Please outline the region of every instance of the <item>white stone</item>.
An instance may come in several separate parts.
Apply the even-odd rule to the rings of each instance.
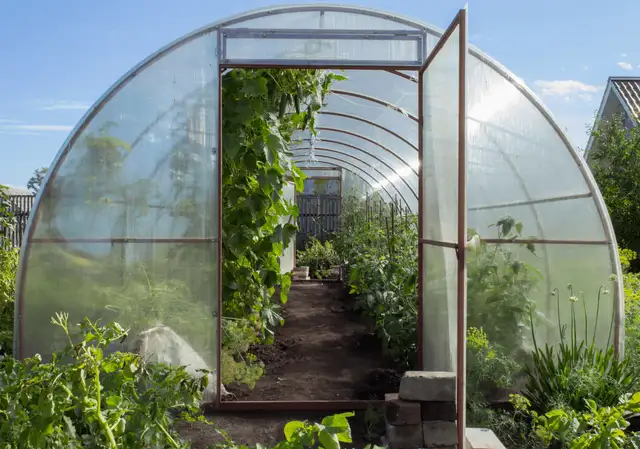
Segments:
[[[185,371],[195,378],[199,378],[203,374],[197,370],[213,371],[208,376],[208,385],[203,392],[202,404],[215,402],[215,394],[217,381],[216,372],[210,368],[204,360],[187,342],[168,326],[158,324],[157,326],[139,333],[133,343],[135,351],[145,360],[152,363],[161,363],[176,366],[185,366]],[[221,393],[222,397],[230,396],[225,387],[221,383]]]
[[[465,432],[468,447],[472,449],[505,449],[505,447],[490,429],[478,428],[467,428]]]

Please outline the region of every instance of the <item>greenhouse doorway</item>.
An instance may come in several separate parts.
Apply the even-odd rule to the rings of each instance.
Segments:
[[[402,172],[417,171],[417,189],[413,188],[400,171],[371,152],[364,151],[365,157],[328,147],[318,161],[352,171],[392,201],[399,200],[417,215],[417,291],[416,356],[418,369],[458,371],[458,422],[464,422],[464,371],[466,303],[465,277],[466,207],[466,131],[465,64],[467,52],[466,10],[461,10],[437,43],[428,53],[423,33],[322,29],[311,30],[232,28],[221,28],[219,95],[224,98],[224,82],[234,83],[235,74],[250,74],[241,83],[242,95],[259,96],[270,92],[264,81],[251,78],[251,74],[266,70],[285,71],[318,70],[389,74],[414,82],[419,114],[405,118],[416,127],[411,136],[386,129],[388,133],[405,142],[412,138],[418,142],[418,164]],[[223,299],[229,284],[224,278],[222,262],[219,269],[218,341],[219,349],[217,376],[218,390],[217,407],[224,410],[309,410],[364,409],[373,401],[351,398],[288,400],[282,396],[259,400],[226,400],[222,395],[230,393],[223,385],[225,357],[231,363],[224,351],[225,333],[234,320],[225,323]],[[233,158],[241,143],[225,127],[249,120],[254,113],[274,114],[255,104],[234,103],[232,114],[220,101],[218,136],[222,157],[218,158],[219,171],[220,260],[225,261],[223,251],[228,250],[228,239],[244,237],[224,235],[224,214],[234,200],[248,201],[241,195],[225,196],[225,188],[236,190],[239,186],[224,176],[230,150]],[[348,41],[365,44],[415,42],[418,58],[406,63],[393,58],[369,60],[325,60],[287,55],[288,43],[303,43],[307,55],[309,48],[320,49],[331,41]],[[270,173],[261,162],[251,158],[243,163],[245,181],[253,175],[260,186],[278,184],[276,173]],[[391,111],[407,116],[403,109],[369,95],[330,89],[330,93],[351,97],[348,103],[357,105],[359,101],[369,101]],[[347,111],[331,111],[340,120],[352,119],[383,130],[385,121],[372,121]],[[281,95],[278,112],[273,119],[282,120],[288,107],[299,109],[302,105],[291,95]],[[385,150],[390,149],[368,136],[334,127],[333,131],[361,139]],[[275,59],[255,59],[259,49],[268,54],[281,49],[285,42],[285,51]],[[268,160],[277,160],[269,146],[258,144]],[[271,143],[286,153],[286,140],[277,140]],[[391,155],[406,164],[408,158],[391,150]],[[313,135],[308,137],[312,151],[319,147]],[[251,51],[241,48],[240,41],[256,47]],[[322,114],[321,100],[310,107]],[[298,175],[291,169],[287,174],[294,183]],[[408,195],[411,191],[416,195],[413,207]],[[305,161],[293,156],[289,161],[300,163]],[[294,237],[285,233],[282,237],[285,241]],[[268,133],[258,121],[253,124]],[[358,146],[342,141],[353,150]],[[269,186],[262,194],[272,195]],[[380,169],[384,165],[389,169],[386,174]],[[255,204],[256,212],[265,205]],[[375,158],[377,162],[367,161],[366,157]]]

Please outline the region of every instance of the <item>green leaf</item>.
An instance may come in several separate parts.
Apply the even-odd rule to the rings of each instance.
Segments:
[[[305,428],[305,423],[300,421],[290,421],[285,425],[284,430],[285,437],[287,441],[291,441],[294,436],[301,430]]]

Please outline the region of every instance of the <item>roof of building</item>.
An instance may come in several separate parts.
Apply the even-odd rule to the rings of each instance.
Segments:
[[[33,192],[31,192],[28,188],[24,187],[10,186],[12,185],[6,185],[7,189],[6,193],[10,196],[33,196]]]
[[[640,119],[640,77],[611,77],[610,81],[622,100],[625,106],[631,114],[633,119],[637,120]]]

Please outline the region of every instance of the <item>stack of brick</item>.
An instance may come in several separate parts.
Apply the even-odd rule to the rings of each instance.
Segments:
[[[445,372],[427,372],[409,371],[402,377],[398,394],[387,394],[385,400],[385,420],[388,445],[390,449],[405,449],[428,448],[457,449],[456,398],[456,378],[455,373]]]

